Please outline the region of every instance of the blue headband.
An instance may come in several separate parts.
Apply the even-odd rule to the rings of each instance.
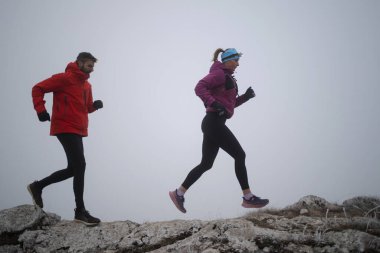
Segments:
[[[231,60],[236,60],[240,58],[242,54],[243,53],[238,53],[236,49],[234,48],[228,48],[230,49],[226,49],[223,53],[222,52],[221,59],[223,63]]]

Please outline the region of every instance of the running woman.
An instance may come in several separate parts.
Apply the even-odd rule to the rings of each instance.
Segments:
[[[235,172],[243,193],[243,199],[242,206],[246,208],[260,208],[265,206],[269,203],[269,199],[262,199],[252,193],[249,186],[245,161],[246,154],[237,139],[225,124],[227,119],[231,118],[234,113],[234,108],[239,106],[255,96],[253,89],[250,86],[243,95],[239,96],[237,82],[233,75],[234,71],[239,65],[239,60],[242,54],[238,53],[236,49],[232,48],[224,50],[220,48],[215,51],[211,68],[209,74],[199,81],[195,88],[195,93],[203,102],[206,108],[206,114],[202,122],[201,127],[203,133],[202,156],[200,164],[190,171],[186,178],[179,188],[169,192],[169,196],[175,205],[181,212],[186,213],[184,205],[185,200],[184,196],[187,190],[201,177],[203,173],[212,168],[215,159],[220,148],[229,154],[235,161]],[[221,62],[217,59],[221,52]]]
[[[34,204],[43,209],[42,190],[47,186],[73,177],[73,187],[76,205],[75,214],[75,220],[83,223],[87,225],[96,225],[101,222],[98,218],[91,216],[85,208],[83,197],[84,189],[84,180],[86,164],[82,138],[88,136],[88,114],[104,107],[101,100],[93,101],[91,84],[86,80],[88,80],[97,60],[94,56],[87,52],[83,52],[78,55],[76,61],[68,64],[64,73],[57,74],[43,81],[36,84],[32,89],[32,95],[34,107],[41,122],[51,121],[50,135],[56,136],[62,145],[66,155],[68,163],[67,168],[57,171],[42,180],[33,182],[27,186],[27,188],[32,197]],[[53,92],[53,106],[51,119],[45,107],[44,95],[49,92]]]

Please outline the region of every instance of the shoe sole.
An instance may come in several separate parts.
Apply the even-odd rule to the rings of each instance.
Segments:
[[[36,203],[36,202],[33,195],[32,191],[30,187],[30,184],[29,186],[28,184],[27,189],[30,194],[32,198],[33,204],[38,207],[40,208],[44,208],[40,206]]]
[[[242,203],[242,206],[245,208],[260,208],[264,207],[268,204],[269,204],[269,202],[265,204],[258,205],[254,205],[250,204]]]
[[[186,210],[181,208],[177,202],[176,200],[175,193],[173,192],[169,192],[169,195],[173,203],[174,203],[178,210],[182,212],[182,213],[186,213]]]
[[[99,225],[100,223],[101,222],[97,223],[89,223],[82,220],[76,219],[74,219],[74,222],[79,223],[81,223],[85,225],[90,227]]]

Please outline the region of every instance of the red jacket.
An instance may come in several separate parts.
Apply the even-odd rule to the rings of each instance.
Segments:
[[[50,135],[56,135],[60,133],[74,133],[83,136],[88,136],[88,114],[96,110],[93,106],[93,102],[91,86],[87,80],[90,75],[81,71],[76,63],[73,62],[68,64],[64,73],[57,74],[43,81],[36,84],[32,89],[32,95],[34,107],[38,114],[46,110],[44,96],[45,93],[53,92],[53,102]]]

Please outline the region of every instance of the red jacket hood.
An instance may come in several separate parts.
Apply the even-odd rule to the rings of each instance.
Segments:
[[[65,70],[66,73],[70,73],[74,75],[80,79],[80,80],[85,81],[88,79],[89,79],[90,75],[80,70],[78,64],[75,62],[70,62],[67,66]]]

